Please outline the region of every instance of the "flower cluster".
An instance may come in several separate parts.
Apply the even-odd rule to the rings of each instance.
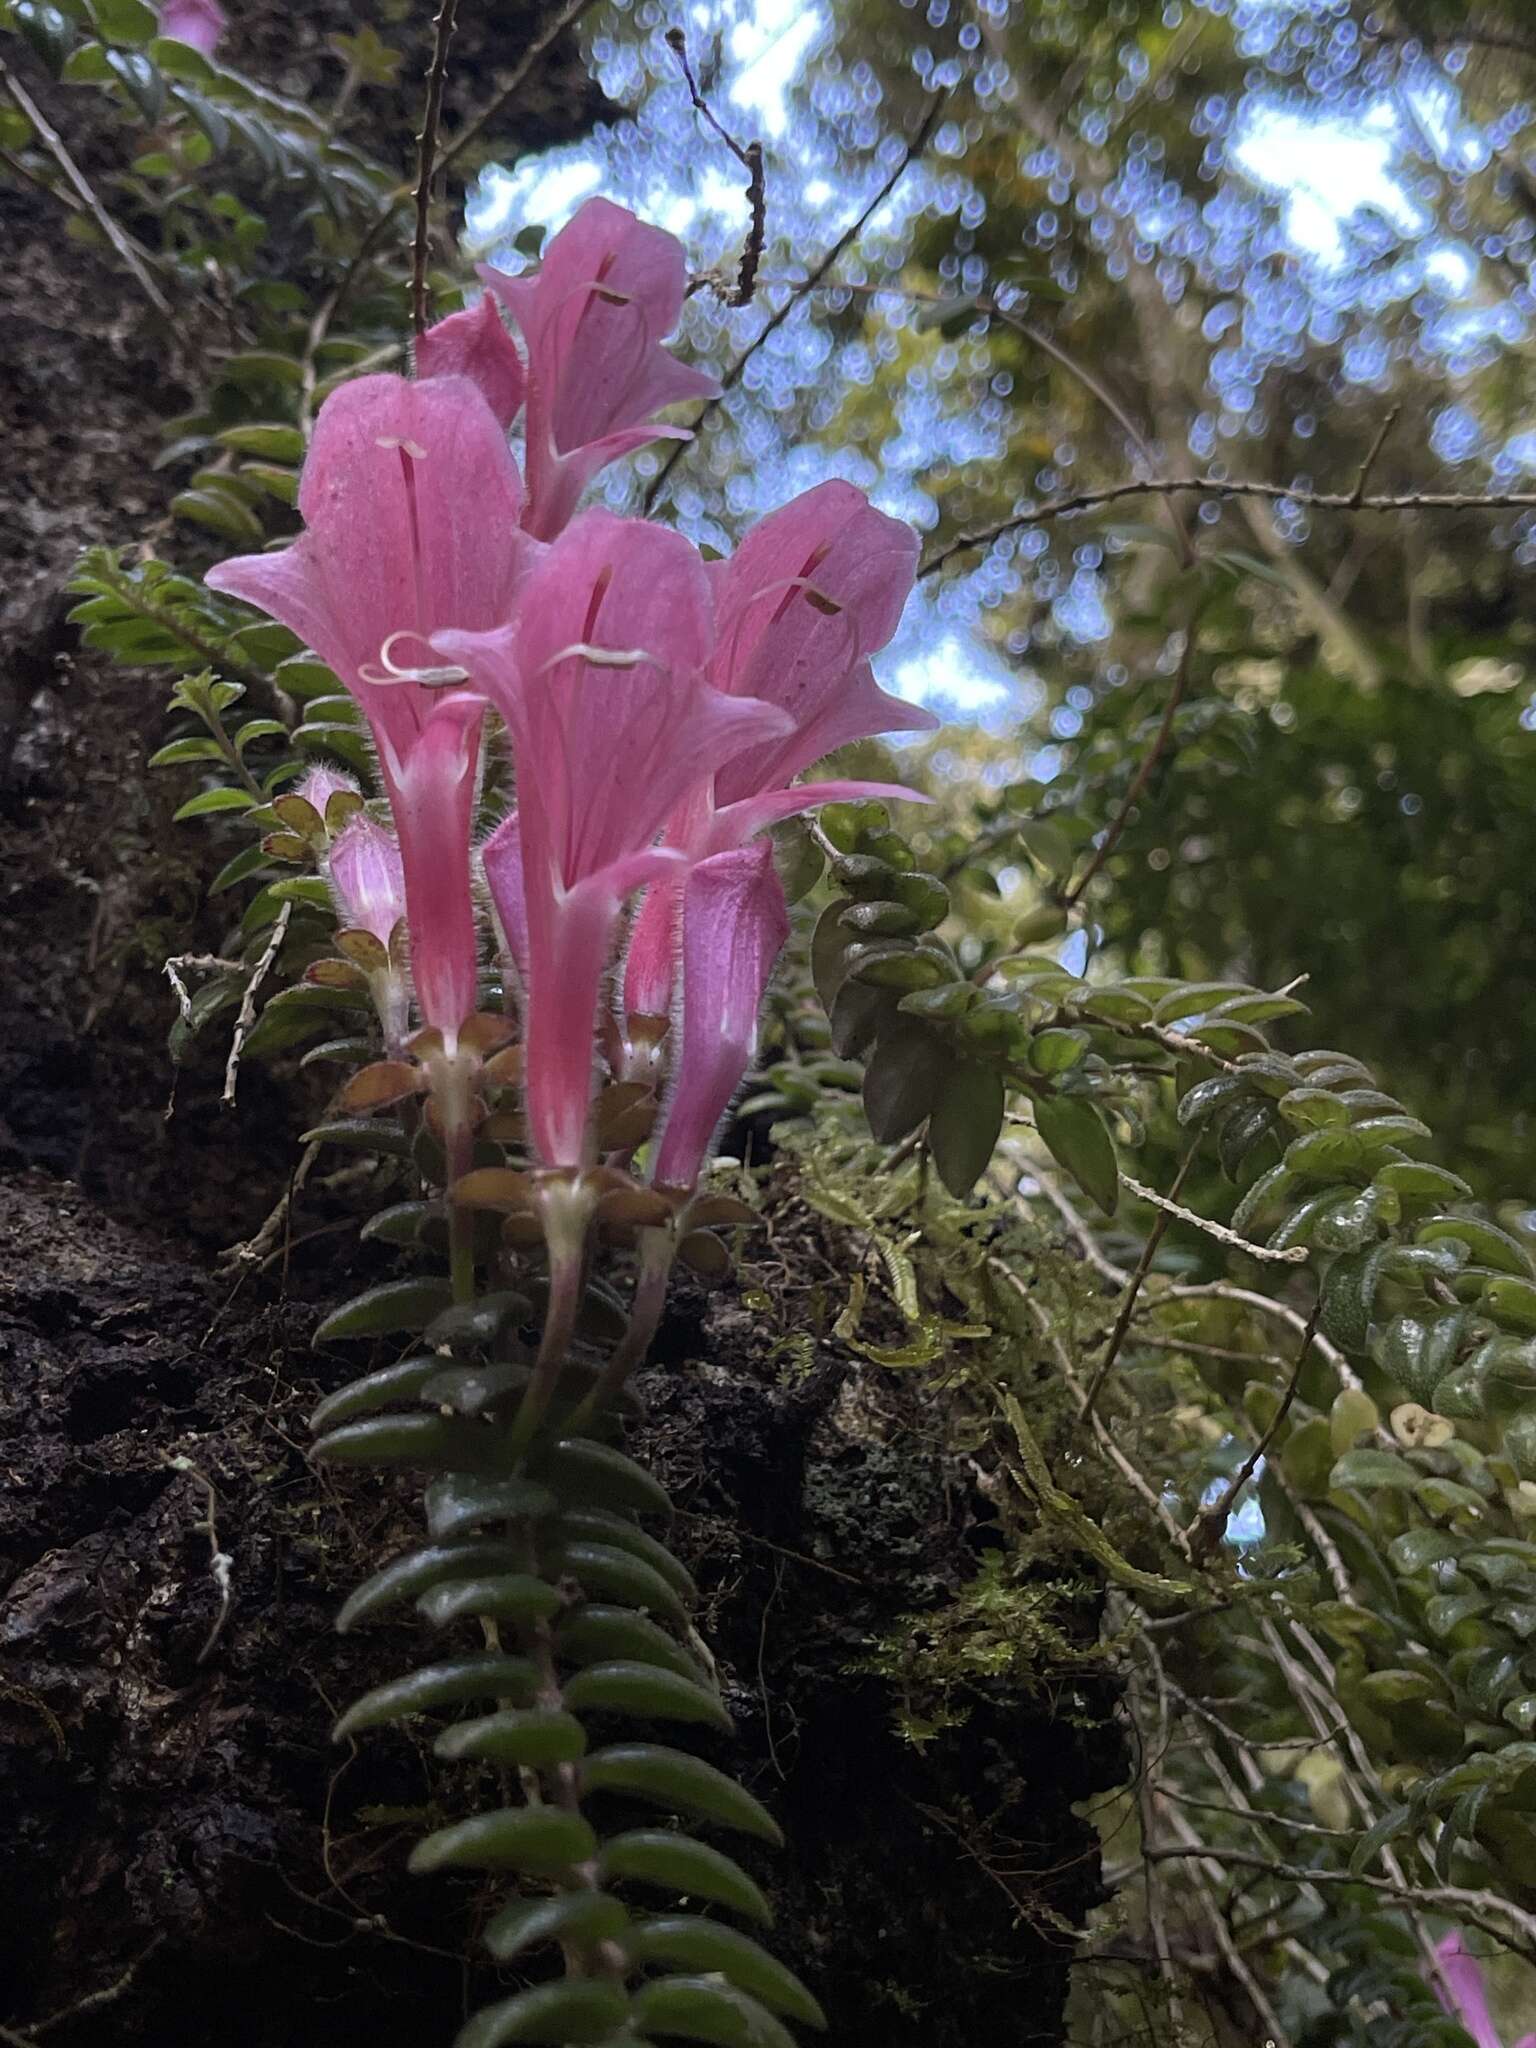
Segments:
[[[667,1108],[653,1168],[660,1186],[690,1189],[753,1052],[758,1008],[789,927],[766,827],[831,799],[912,792],[854,781],[796,785],[795,776],[839,744],[882,731],[927,729],[931,717],[878,689],[868,658],[891,638],[915,572],[916,537],[839,481],[811,490],[753,528],[731,560],[707,565],[690,541],[662,525],[577,506],[584,487],[614,457],[684,430],[657,422],[663,408],[717,387],[662,346],[679,318],[686,282],[681,245],[607,201],[592,199],[551,243],[538,273],[514,279],[484,268],[485,298],[421,336],[415,379],[375,374],[340,388],[322,408],[300,487],[304,533],[286,549],[225,562],[208,581],[290,626],[335,670],[368,719],[395,831],[354,819],[331,854],[333,886],[360,901],[346,915],[388,945],[391,877],[403,888],[416,1007],[450,1059],[478,1002],[477,871],[484,874],[506,975],[521,1008],[528,1129],[543,1167],[578,1170],[597,1163],[592,1107],[601,1052],[614,1079],[666,1081]],[[517,803],[480,848],[472,843],[489,709],[510,739]],[[526,482],[506,437],[522,415]]]

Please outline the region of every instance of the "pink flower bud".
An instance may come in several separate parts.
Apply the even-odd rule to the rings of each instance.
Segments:
[[[331,842],[327,866],[342,928],[368,932],[386,947],[399,920],[406,915],[405,876],[400,846],[393,832],[361,811],[353,816]]]
[[[163,0],[158,11],[160,36],[180,41],[198,50],[205,56],[212,56],[227,29],[227,15],[217,0]]]

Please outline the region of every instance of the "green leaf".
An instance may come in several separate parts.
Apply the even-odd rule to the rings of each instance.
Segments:
[[[1330,1268],[1323,1286],[1323,1303],[1319,1326],[1323,1333],[1342,1348],[1353,1351],[1361,1349],[1367,1341],[1376,1291],[1381,1277],[1382,1247],[1371,1246],[1339,1256]]]
[[[202,52],[178,39],[157,35],[150,41],[148,54],[165,78],[207,84],[217,78],[214,69]]]
[[[1410,1577],[1434,1564],[1456,1558],[1460,1545],[1445,1531],[1437,1528],[1417,1527],[1395,1538],[1388,1546],[1388,1555],[1396,1572]]]
[[[407,1866],[416,1874],[449,1867],[491,1871],[512,1870],[535,1876],[555,1876],[596,1857],[598,1846],[590,1826],[577,1815],[550,1804],[482,1813],[434,1832],[415,1846]]]
[[[220,444],[235,451],[282,464],[297,465],[302,461],[305,451],[304,436],[298,427],[282,422],[253,422],[226,428],[217,437]]]
[[[452,1301],[451,1289],[445,1279],[423,1277],[385,1282],[355,1297],[323,1320],[312,1340],[316,1346],[345,1339],[397,1333],[418,1333]]]
[[[586,1751],[586,1735],[574,1714],[553,1707],[506,1708],[482,1717],[454,1724],[436,1739],[435,1754],[450,1761],[478,1760],[525,1768],[539,1768],[577,1761]]]
[[[141,0],[90,0],[90,11],[99,34],[110,41],[128,44],[145,44],[157,34],[158,22],[155,11]]]
[[[532,1948],[548,1942],[567,1943],[580,1948],[622,1938],[630,1925],[630,1916],[622,1902],[602,1892],[583,1889],[544,1897],[514,1900],[494,1916],[482,1933],[483,1944],[499,1963],[508,1964]]]
[[[538,1474],[565,1501],[581,1505],[595,1504],[640,1512],[671,1515],[672,1504],[664,1489],[644,1468],[611,1446],[580,1438],[566,1438],[559,1442]]]
[[[466,1418],[433,1414],[404,1414],[364,1418],[333,1430],[316,1445],[313,1455],[321,1461],[351,1465],[412,1468],[429,1471],[479,1469],[497,1456],[499,1445],[495,1433]]]
[[[500,1653],[483,1653],[444,1660],[378,1686],[361,1697],[337,1721],[332,1738],[339,1743],[360,1732],[443,1707],[499,1698],[532,1700],[539,1683],[538,1673],[529,1659]]]
[[[751,1938],[722,1923],[693,1915],[669,1915],[638,1923],[624,1945],[636,1963],[719,1976],[772,2009],[813,2028],[824,2029],[828,2022],[820,2005],[792,1973]]]
[[[504,1535],[464,1542],[421,1544],[389,1561],[354,1590],[341,1609],[335,1626],[341,1634],[401,1603],[415,1599],[432,1586],[453,1579],[463,1579],[479,1571],[507,1570],[519,1560]],[[412,1418],[418,1420],[435,1420],[439,1418]]]
[[[475,2014],[457,2034],[453,2048],[507,2048],[507,2044],[543,2044],[543,2048],[569,2048],[614,2040],[629,2015],[629,1999],[619,1985],[603,1978],[571,1978],[522,1991]]]
[[[259,547],[266,536],[261,523],[239,499],[227,493],[204,490],[187,490],[172,497],[170,510],[176,515],[194,522],[228,539]]]
[[[252,809],[253,799],[245,791],[228,787],[220,787],[202,791],[181,805],[173,815],[173,822],[181,822],[202,816],[235,811],[244,812]]]
[[[767,1900],[757,1884],[731,1859],[713,1847],[668,1830],[639,1829],[608,1838],[600,1854],[603,1877],[647,1884],[685,1896],[720,1904],[760,1924],[770,1924],[773,1916]]]
[[[577,1541],[562,1545],[558,1559],[561,1571],[576,1581],[587,1593],[611,1598],[625,1605],[649,1611],[685,1626],[688,1618],[687,1609],[672,1585],[651,1565],[628,1550],[604,1543]]]
[[[356,1379],[322,1400],[309,1417],[310,1432],[318,1434],[341,1423],[388,1408],[396,1403],[413,1399],[432,1376],[441,1369],[441,1360],[434,1356],[407,1359]]]
[[[1055,1095],[1038,1100],[1034,1105],[1035,1123],[1041,1139],[1053,1158],[1107,1214],[1114,1215],[1118,1203],[1119,1177],[1113,1141],[1098,1111],[1082,1097]]]
[[[561,1607],[559,1590],[530,1572],[502,1572],[471,1578],[456,1579],[433,1585],[418,1598],[416,1606],[430,1625],[440,1628],[462,1619],[510,1620],[526,1625],[549,1620]],[[430,1416],[431,1422],[444,1419]]]
[[[862,1099],[872,1134],[882,1143],[894,1143],[909,1135],[930,1113],[951,1058],[933,1031],[917,1021],[900,1020],[883,1033],[866,1070]]]
[[[571,1509],[561,1515],[558,1535],[566,1537],[583,1537],[630,1551],[662,1576],[685,1601],[693,1601],[698,1590],[690,1572],[662,1543],[621,1515],[602,1509]]]
[[[595,1603],[584,1603],[558,1625],[555,1637],[556,1652],[564,1662],[582,1666],[618,1659],[633,1660],[671,1672],[697,1683],[701,1678],[700,1667],[692,1655],[650,1619],[627,1608]]]
[[[933,1163],[946,1189],[958,1200],[966,1199],[992,1160],[1002,1125],[1005,1104],[1002,1078],[995,1069],[962,1059],[945,1071],[929,1116],[928,1142]]]
[[[1417,1476],[1401,1457],[1392,1452],[1373,1449],[1359,1449],[1346,1452],[1333,1466],[1328,1483],[1330,1490],[1349,1488],[1364,1491],[1387,1489],[1410,1491],[1414,1488]]]
[[[621,1661],[589,1665],[566,1682],[562,1696],[573,1711],[615,1712],[642,1717],[712,1725],[730,1734],[734,1723],[717,1696],[700,1685],[647,1663]]]
[[[751,1997],[709,1976],[683,1976],[666,1978],[642,1985],[632,2004],[636,2028],[708,2044],[713,2048],[796,2048],[791,2036],[778,2020]]]
[[[75,37],[75,29],[64,13],[46,0],[13,0],[10,20],[52,75],[58,76]]]
[[[302,1142],[365,1150],[387,1157],[408,1157],[411,1150],[411,1140],[399,1125],[371,1117],[332,1119],[312,1127],[302,1134]],[[298,1035],[323,1027],[321,1022],[309,1021]],[[278,1049],[264,1041],[257,1048],[262,1052]],[[271,1014],[273,1005],[269,1005],[262,1019]]]
[[[1375,1171],[1374,1184],[1387,1187],[1405,1196],[1435,1199],[1442,1202],[1465,1199],[1473,1193],[1470,1186],[1458,1176],[1438,1166],[1414,1160],[1388,1162]]]
[[[646,1743],[616,1744],[588,1755],[579,1769],[583,1793],[610,1791],[663,1807],[676,1813],[714,1821],[782,1847],[783,1834],[763,1805],[726,1774],[683,1751]]]
[[[65,61],[60,76],[64,82],[72,85],[99,84],[110,84],[114,75],[106,50],[100,42],[88,41],[75,46]]]
[[[198,761],[225,761],[227,757],[223,748],[212,737],[188,737],[171,742],[157,750],[149,759],[147,765],[151,769]]]
[[[1427,1219],[1419,1224],[1416,1233],[1417,1243],[1427,1245],[1450,1239],[1458,1240],[1467,1245],[1473,1258],[1500,1271],[1524,1278],[1536,1278],[1536,1267],[1522,1245],[1506,1232],[1480,1219],[1444,1215]]]

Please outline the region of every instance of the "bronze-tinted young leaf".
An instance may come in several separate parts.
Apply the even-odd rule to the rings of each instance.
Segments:
[[[959,1200],[969,1195],[991,1161],[1001,1129],[1004,1110],[1004,1086],[998,1070],[970,1060],[955,1061],[943,1077],[929,1118],[928,1143],[933,1163],[946,1189]]]
[[[670,1830],[640,1828],[611,1837],[604,1843],[601,1860],[605,1877],[649,1885],[693,1899],[718,1903],[762,1925],[771,1924],[773,1914],[764,1893],[737,1864],[717,1849]]]
[[[828,2022],[820,2004],[790,1971],[751,1938],[726,1924],[698,1916],[681,1914],[656,1917],[637,1924],[625,1943],[628,1952],[636,1962],[720,1977],[770,2008],[811,2027],[823,2030]]]
[[[586,1735],[575,1715],[552,1706],[502,1709],[479,1718],[454,1724],[437,1738],[434,1753],[448,1760],[482,1760],[521,1767],[536,1768],[577,1761],[586,1751]]]
[[[1113,1142],[1098,1110],[1084,1098],[1056,1094],[1036,1101],[1034,1108],[1037,1131],[1052,1157],[1107,1214],[1114,1214],[1118,1203],[1119,1175]]]
[[[423,1081],[422,1071],[412,1063],[386,1060],[373,1063],[351,1077],[343,1087],[336,1100],[336,1109],[343,1116],[361,1115],[390,1106],[420,1091]]]
[[[485,1653],[440,1661],[374,1688],[355,1702],[337,1721],[332,1738],[339,1742],[364,1730],[444,1707],[492,1698],[531,1702],[540,1680],[537,1671],[527,1658],[499,1653]]]
[[[560,1807],[545,1805],[501,1810],[477,1815],[434,1832],[415,1846],[408,1863],[412,1873],[422,1873],[450,1866],[475,1870],[517,1870],[533,1875],[553,1875],[595,1857],[598,1844],[587,1822]]]
[[[564,1688],[564,1698],[573,1711],[613,1712],[640,1717],[712,1725],[729,1734],[734,1724],[716,1694],[691,1681],[647,1663],[618,1661],[590,1665],[569,1679]]]
[[[630,1916],[622,1903],[604,1892],[582,1889],[539,1898],[513,1900],[492,1918],[481,1935],[485,1947],[500,1964],[509,1963],[530,1949],[550,1941],[582,1948],[621,1938],[628,1929]]]
[[[710,1820],[781,1846],[783,1838],[779,1827],[761,1803],[722,1771],[682,1751],[645,1742],[612,1745],[589,1755],[579,1768],[584,1792],[610,1791],[663,1807],[675,1813]]]
[[[451,1192],[453,1201],[462,1206],[490,1209],[509,1214],[531,1208],[534,1191],[532,1176],[524,1172],[501,1168],[488,1167],[475,1169],[455,1182]]]
[[[692,1272],[705,1279],[721,1279],[729,1274],[731,1267],[730,1254],[722,1240],[710,1230],[695,1229],[687,1232],[678,1243],[677,1254],[679,1258]]]

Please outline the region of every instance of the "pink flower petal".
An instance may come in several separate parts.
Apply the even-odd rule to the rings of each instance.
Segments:
[[[652,1177],[659,1186],[690,1188],[696,1183],[716,1131],[744,1077],[755,1047],[758,1015],[771,972],[789,934],[788,916],[769,841],[763,841],[708,858],[690,871],[683,896],[683,986],[680,1049]]]
[[[475,306],[449,316],[421,333],[414,348],[418,379],[463,375],[475,383],[503,428],[510,427],[523,405],[526,388],[526,373],[520,355],[497,310],[495,300],[488,294]]]

